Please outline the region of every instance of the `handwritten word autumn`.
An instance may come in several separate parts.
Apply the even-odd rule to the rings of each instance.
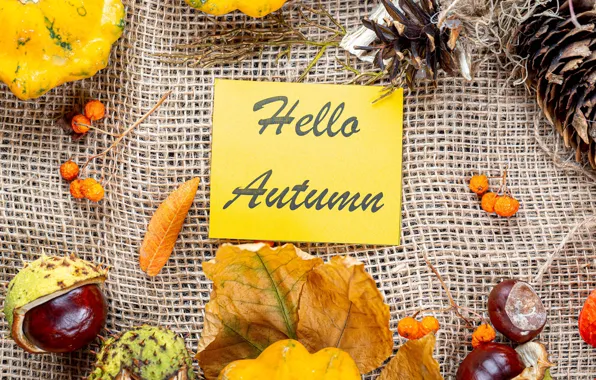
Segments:
[[[238,201],[242,197],[246,197],[248,201],[248,208],[253,209],[263,205],[270,208],[282,209],[286,207],[293,211],[301,208],[312,209],[319,211],[324,209],[333,210],[341,210],[347,209],[350,213],[358,210],[367,211],[370,207],[370,212],[375,213],[384,207],[383,201],[384,193],[362,195],[358,192],[353,194],[349,190],[342,193],[336,191],[332,192],[327,188],[320,190],[310,188],[309,179],[292,187],[278,188],[267,188],[267,184],[273,174],[273,170],[268,170],[244,187],[237,187],[232,193],[236,196],[224,205],[225,210]]]

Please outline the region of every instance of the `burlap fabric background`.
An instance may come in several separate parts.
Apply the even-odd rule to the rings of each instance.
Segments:
[[[166,0],[127,1],[128,25],[124,36],[115,47],[109,68],[92,79],[63,86],[37,101],[20,102],[2,86],[0,93],[0,283],[7,284],[26,260],[36,259],[41,253],[61,255],[72,252],[112,267],[106,290],[110,306],[108,327],[117,332],[142,323],[163,324],[186,336],[190,349],[196,349],[211,285],[201,270],[201,263],[213,257],[219,242],[208,240],[209,176],[213,82],[216,77],[271,81],[294,81],[316,51],[307,48],[295,51],[290,62],[273,63],[278,51],[268,51],[261,57],[235,66],[205,70],[161,63],[153,54],[172,51],[172,46],[212,32],[217,28],[207,17],[178,1]],[[423,252],[436,264],[460,304],[484,313],[488,292],[495,283],[510,276],[531,281],[545,261],[574,226],[596,213],[596,183],[581,172],[558,168],[535,139],[534,119],[538,112],[533,100],[522,87],[513,87],[493,57],[476,56],[482,62],[476,80],[469,84],[458,78],[440,80],[437,90],[425,86],[405,99],[402,245],[398,247],[326,245],[301,245],[315,255],[348,254],[364,260],[391,307],[393,330],[400,318],[421,308],[437,309],[448,306],[445,294],[423,261]],[[558,378],[593,379],[596,373],[596,352],[581,342],[576,329],[577,316],[589,291],[596,288],[596,234],[583,226],[572,236],[537,287],[549,311],[549,323],[539,339],[547,344],[557,367],[552,373]],[[110,145],[113,137],[95,133],[75,143],[55,124],[55,119],[72,108],[81,94],[106,101],[111,117],[101,126],[117,134],[141,116],[168,90],[175,91],[168,102],[115,150],[92,165],[89,173],[106,183],[107,198],[98,205],[73,200],[58,173],[59,164],[72,156],[80,162]],[[149,279],[138,268],[138,250],[150,217],[158,205],[179,183],[197,175],[203,182],[171,260],[158,278]],[[2,379],[77,379],[88,373],[94,356],[84,351],[66,355],[33,356],[23,352],[8,337],[7,323],[1,320],[0,373]],[[509,221],[482,213],[475,195],[468,192],[466,178],[479,171],[497,175],[509,165],[510,188],[522,202],[521,213]],[[469,350],[470,333],[453,314],[442,314],[437,355],[446,378],[453,378],[459,363]],[[354,28],[377,1],[326,0],[321,3],[347,27]],[[309,82],[345,83],[351,76],[339,70],[334,56],[344,53],[332,50],[308,77]],[[570,156],[550,127],[541,122],[536,132],[563,160]],[[244,16],[236,14],[228,19],[228,25],[248,22]],[[395,347],[403,342],[396,334]]]

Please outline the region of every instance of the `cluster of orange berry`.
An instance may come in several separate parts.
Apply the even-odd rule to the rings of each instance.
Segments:
[[[85,104],[83,113],[73,116],[71,122],[71,126],[73,131],[78,134],[85,134],[91,129],[92,122],[100,120],[105,117],[106,109],[103,103],[98,100],[91,100]]]
[[[73,197],[77,199],[87,199],[94,202],[99,202],[104,198],[105,192],[103,187],[99,182],[92,178],[80,179],[78,178],[80,170],[78,165],[71,160],[70,160],[60,165],[60,173],[63,179],[70,182],[70,192]]]
[[[440,329],[440,325],[437,319],[431,316],[428,316],[419,321],[412,317],[406,317],[400,320],[398,324],[398,331],[399,335],[406,339],[413,340],[419,339],[425,336],[430,333],[436,333]]]
[[[517,213],[520,207],[520,203],[510,193],[506,186],[506,173],[503,177],[503,184],[497,193],[491,192],[489,190],[490,188],[488,176],[481,174],[483,175],[474,175],[470,181],[469,188],[481,198],[481,208],[488,213],[493,213],[493,212],[502,217],[512,217]]]

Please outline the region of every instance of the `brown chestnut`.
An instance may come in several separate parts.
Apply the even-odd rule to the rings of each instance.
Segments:
[[[65,294],[33,308],[26,313],[23,325],[23,331],[26,337],[35,345],[45,351],[57,353],[74,351],[85,346],[94,340],[105,324],[107,312],[107,304],[103,294],[97,285],[87,285],[75,289]]]
[[[488,310],[490,319],[495,329],[511,340],[521,344],[529,341],[538,335],[543,329],[547,320],[547,312],[541,300],[532,287],[526,282],[515,280],[505,280],[493,288],[489,296],[488,305]]]
[[[17,344],[30,353],[69,352],[80,348],[91,342],[102,329],[106,320],[107,310],[106,300],[101,289],[106,279],[107,270],[74,256],[67,257],[47,256],[43,255],[39,259],[29,263],[17,274],[9,284],[4,306],[4,313],[13,338]]]
[[[483,343],[476,347],[464,360],[459,367],[456,376],[456,380],[510,380],[521,374],[524,370],[525,366],[518,354],[513,348],[499,343],[489,342],[491,343]]]

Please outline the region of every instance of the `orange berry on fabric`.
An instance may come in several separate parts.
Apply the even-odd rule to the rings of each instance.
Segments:
[[[102,185],[98,183],[95,184],[88,187],[84,187],[83,190],[86,198],[91,201],[95,202],[99,202],[103,199],[105,195],[105,191]]]
[[[105,117],[106,109],[103,103],[98,100],[91,100],[85,105],[84,112],[86,117],[93,121],[97,121],[102,119]]]
[[[579,322],[578,324],[580,335],[584,341],[594,347],[596,347],[596,290],[593,290],[585,302],[582,310],[579,317]]]
[[[418,339],[424,336],[420,323],[415,319],[411,317],[406,317],[399,321],[398,326],[398,331],[399,335],[407,339]]]
[[[494,212],[495,204],[498,198],[498,195],[492,192],[488,192],[483,195],[481,202],[481,205],[482,209],[488,213],[492,213]]]
[[[79,171],[79,166],[74,162],[70,160],[61,165],[60,168],[60,173],[63,179],[67,181],[72,181],[78,177]]]
[[[487,324],[482,324],[475,330],[472,336],[472,346],[475,348],[482,343],[486,343],[491,342],[496,338],[496,333],[493,327]]]
[[[94,178],[88,178],[84,179],[82,184],[83,188],[83,189],[88,188],[98,183]]]
[[[494,206],[494,210],[496,214],[502,217],[511,217],[515,215],[518,211],[520,207],[520,203],[514,198],[510,196],[505,195],[505,196],[498,197],[496,201]]]
[[[85,196],[83,190],[83,181],[79,179],[76,179],[70,183],[70,192],[73,197],[77,199],[81,199],[85,198]]]
[[[440,329],[440,325],[438,321],[435,317],[431,316],[426,316],[428,317],[424,317],[420,323],[421,329],[423,333],[423,335],[425,335],[429,333],[435,333]]]
[[[474,175],[470,181],[469,187],[471,191],[472,191],[478,195],[481,195],[485,193],[489,190],[489,184],[488,179],[486,175]]]
[[[91,120],[84,115],[77,115],[73,117],[71,124],[72,128],[74,132],[79,134],[83,134],[87,133],[90,129],[89,127],[91,124]]]

